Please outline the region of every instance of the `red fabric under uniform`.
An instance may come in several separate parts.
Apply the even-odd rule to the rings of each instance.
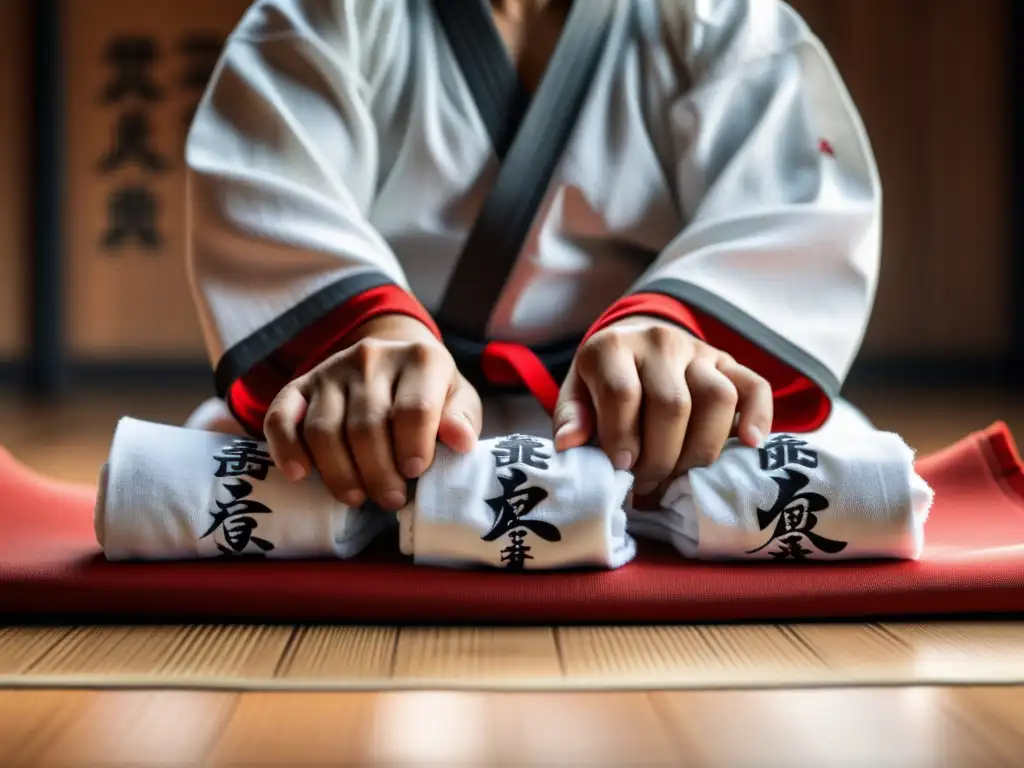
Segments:
[[[584,623],[667,622],[1011,613],[1024,610],[1024,469],[1007,426],[998,423],[918,462],[919,473],[936,489],[936,501],[926,528],[927,545],[922,561],[809,564],[715,564],[685,561],[673,550],[641,541],[638,559],[618,571],[550,573],[467,572],[414,566],[399,554],[396,541],[384,538],[353,561],[308,562],[198,561],[183,563],[110,564],[104,560],[93,535],[93,489],[61,484],[32,473],[7,454],[0,455],[0,615],[7,621],[63,618],[85,620],[207,620],[495,623]]]

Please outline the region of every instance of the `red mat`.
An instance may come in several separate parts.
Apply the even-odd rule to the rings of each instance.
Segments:
[[[756,564],[728,565],[683,562],[672,550],[641,541],[639,559],[618,571],[520,574],[453,571],[412,566],[398,554],[396,541],[382,541],[356,559],[346,562],[200,562],[165,564],[108,564],[99,553],[92,530],[93,489],[61,484],[33,473],[7,454],[0,452],[0,617],[8,621],[78,620],[135,622],[149,620],[347,621],[389,623],[580,623],[668,622],[1012,613],[1024,608],[1024,468],[1006,425],[997,424],[919,462],[919,470],[936,490],[936,502],[926,529],[929,544],[921,563]]]

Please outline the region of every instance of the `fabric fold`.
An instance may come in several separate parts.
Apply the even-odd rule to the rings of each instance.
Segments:
[[[519,434],[479,441],[470,453],[460,454],[439,445],[434,462],[418,482],[414,500],[399,513],[400,543],[403,554],[413,557],[415,564],[451,567],[489,567],[516,570],[552,570],[584,567],[617,568],[634,559],[636,544],[627,533],[624,505],[632,484],[631,474],[615,470],[604,453],[595,448],[584,447],[558,453],[550,440]]]
[[[351,508],[335,500],[316,473],[300,483],[289,482],[274,465],[265,443],[245,438],[124,418],[117,426],[108,462],[101,471],[94,521],[96,536],[108,560],[169,560],[222,557],[309,558],[351,558],[360,552],[395,518],[373,507]]]
[[[914,452],[894,433],[864,430],[856,433],[826,432],[803,436],[774,434],[758,449],[732,439],[713,466],[693,470],[670,485],[662,498],[659,511],[628,510],[629,530],[635,536],[668,542],[687,558],[708,559],[814,560],[883,559],[918,560],[924,547],[924,530],[933,499],[932,489],[914,470]]]

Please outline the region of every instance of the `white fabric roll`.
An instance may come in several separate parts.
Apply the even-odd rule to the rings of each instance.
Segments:
[[[518,570],[544,570],[583,567],[618,568],[635,557],[635,543],[627,533],[624,503],[633,482],[630,473],[615,470],[604,453],[592,447],[556,453],[550,440],[521,435],[481,440],[472,452],[462,455],[439,446],[434,463],[418,481],[414,501],[399,513],[400,545],[404,554],[413,556],[415,564],[454,567],[482,566]]]
[[[350,508],[334,499],[316,474],[299,483],[290,483],[272,464],[265,443],[243,438],[125,418],[118,423],[108,461],[101,473],[95,516],[96,536],[108,560],[144,559],[153,560],[207,558],[225,556],[259,556],[278,559],[324,557],[349,558],[358,553],[395,518],[374,508]]]
[[[806,436],[772,435],[761,448],[752,448],[732,439],[718,460],[710,467],[693,470],[670,485],[658,511],[629,510],[629,532],[638,537],[658,539],[674,545],[685,557],[701,559],[834,560],[861,559],[918,559],[924,546],[924,529],[934,493],[913,469],[914,453],[897,434],[858,428],[855,433],[842,430],[823,431]]]

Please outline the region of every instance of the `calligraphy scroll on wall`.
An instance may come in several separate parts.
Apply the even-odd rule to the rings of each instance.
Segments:
[[[31,66],[29,0],[1,0],[0,5],[0,361],[20,358],[27,349],[28,322],[26,318],[31,214],[31,191],[29,174],[31,110],[29,99],[31,83]]]
[[[69,298],[67,330],[72,354],[80,359],[119,361],[203,360],[201,335],[188,288],[185,265],[184,144],[189,122],[225,40],[250,3],[246,0],[90,0],[64,3],[65,58],[67,70],[68,190],[66,294]]]

